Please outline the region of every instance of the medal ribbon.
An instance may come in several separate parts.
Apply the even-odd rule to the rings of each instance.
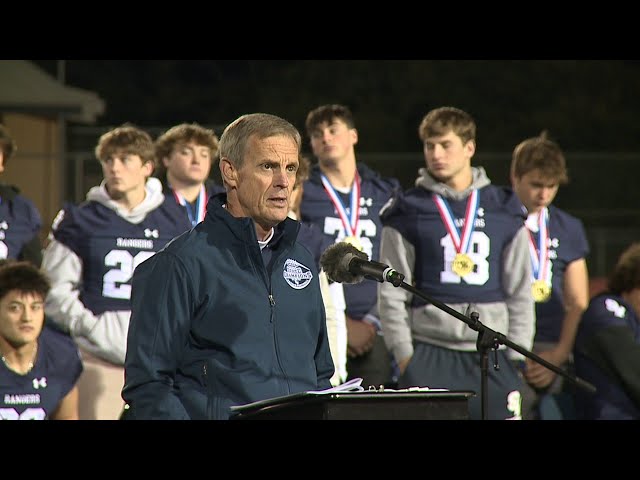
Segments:
[[[320,176],[325,189],[330,199],[339,215],[343,225],[346,237],[351,236],[358,238],[359,209],[361,185],[360,178],[356,169],[354,183],[350,193],[350,217],[348,216],[345,208],[340,198],[324,174]]]
[[[471,234],[473,233],[475,221],[479,204],[479,199],[478,190],[474,189],[468,197],[462,233],[455,224],[448,202],[438,194],[433,194],[434,200],[437,206],[442,220],[452,240],[457,253],[469,253]]]
[[[195,212],[193,212],[191,204],[177,191],[172,189],[176,202],[185,207],[190,221],[193,227],[204,219],[206,212],[206,207],[208,199],[206,195],[206,191],[204,185],[202,185],[195,204]]]
[[[529,236],[529,248],[532,265],[532,271],[534,280],[546,280],[549,263],[548,246],[549,240],[549,236],[547,224],[548,220],[548,210],[545,206],[540,212],[538,218],[538,230],[539,236],[538,241],[538,245],[536,248],[534,236],[528,228]]]

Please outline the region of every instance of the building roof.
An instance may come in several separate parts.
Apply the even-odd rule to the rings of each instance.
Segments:
[[[0,60],[0,111],[50,115],[64,114],[67,119],[81,123],[95,123],[97,117],[105,112],[105,102],[94,92],[62,84],[52,76],[33,63],[25,60]]]

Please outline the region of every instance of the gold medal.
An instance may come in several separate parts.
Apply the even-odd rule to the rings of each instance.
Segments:
[[[473,272],[475,264],[467,254],[462,253],[458,253],[455,257],[452,264],[452,271],[461,277],[463,277]]]
[[[550,298],[551,294],[551,287],[546,281],[542,280],[535,280],[532,285],[532,295],[535,302],[539,303],[546,302]]]
[[[352,245],[356,248],[361,251],[363,250],[362,244],[359,238],[354,236],[346,236],[343,241]]]

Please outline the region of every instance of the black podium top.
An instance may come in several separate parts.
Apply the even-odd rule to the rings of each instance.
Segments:
[[[318,394],[304,392],[262,401],[236,408],[231,418],[235,420],[416,420],[469,420],[468,399],[476,394],[470,391],[457,391],[439,390],[423,392],[373,391]]]

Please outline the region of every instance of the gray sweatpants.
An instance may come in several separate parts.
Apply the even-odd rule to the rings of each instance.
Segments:
[[[480,354],[476,351],[459,351],[415,341],[413,356],[403,375],[399,379],[399,388],[407,388],[413,386],[425,386],[431,388],[444,388],[450,390],[473,390],[477,395],[469,400],[470,419],[482,420],[481,399],[481,369]],[[489,351],[488,364],[488,389],[487,416],[489,420],[521,419],[521,391],[523,383],[516,368],[506,355],[506,350],[499,350],[497,354],[499,370],[493,368],[495,356],[493,351]]]

